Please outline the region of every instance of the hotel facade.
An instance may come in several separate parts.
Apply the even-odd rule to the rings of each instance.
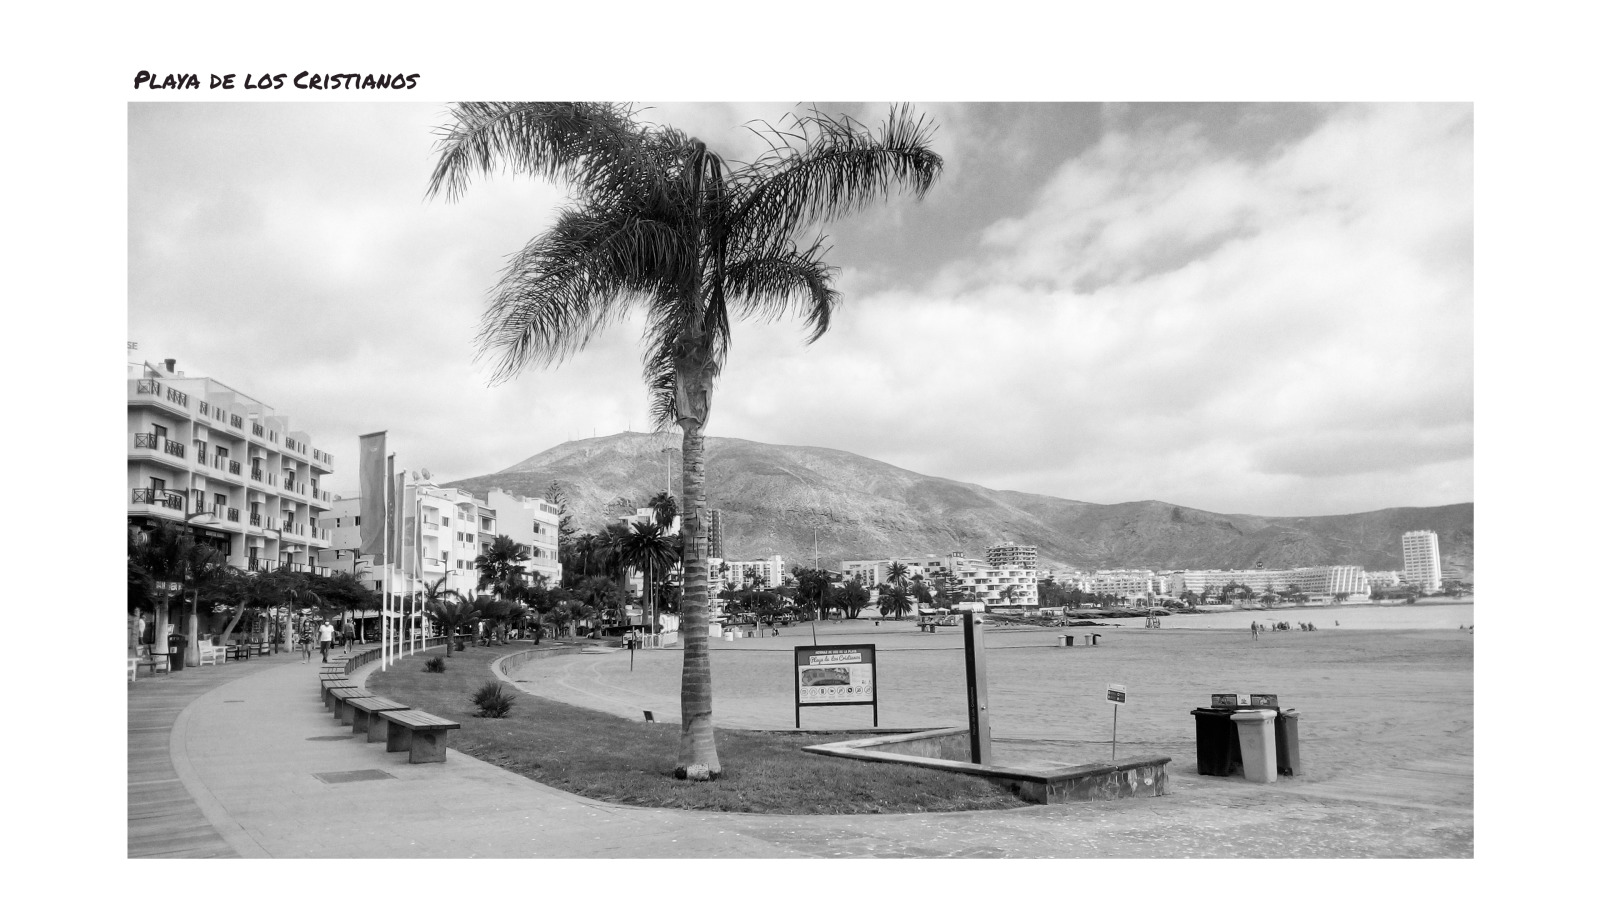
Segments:
[[[247,571],[286,570],[323,573],[316,554],[330,547],[331,534],[317,522],[332,507],[332,496],[320,484],[334,469],[333,456],[313,446],[310,435],[293,427],[288,416],[252,396],[210,377],[191,377],[178,370],[174,358],[155,363],[133,360],[136,346],[130,343],[127,382],[128,520],[131,526],[147,530],[162,521],[178,524],[225,555],[228,565]]]
[[[1432,531],[1419,530],[1406,532],[1402,536],[1403,579],[1408,584],[1416,585],[1426,591],[1439,591],[1442,586],[1442,569],[1437,534]]]

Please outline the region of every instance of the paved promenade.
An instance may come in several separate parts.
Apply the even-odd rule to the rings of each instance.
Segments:
[[[129,687],[129,856],[222,856],[292,858],[501,858],[1068,857],[1471,857],[1472,810],[1312,795],[1225,779],[1208,779],[1203,791],[1175,776],[1172,795],[1151,800],[1038,807],[1002,812],[847,816],[766,816],[631,808],[568,795],[452,750],[444,765],[416,765],[352,734],[325,711],[317,693],[319,665],[286,655],[141,679]],[[362,681],[375,663],[354,673]],[[163,734],[168,758],[160,760]]]

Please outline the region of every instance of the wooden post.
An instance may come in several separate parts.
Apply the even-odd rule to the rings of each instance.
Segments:
[[[987,706],[987,689],[982,622],[975,620],[974,612],[967,610],[962,613],[969,719],[971,761],[975,764],[993,764]]]

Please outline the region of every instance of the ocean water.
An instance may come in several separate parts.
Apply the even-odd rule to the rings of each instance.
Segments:
[[[1366,630],[1383,629],[1457,630],[1463,626],[1470,627],[1474,624],[1474,606],[1470,597],[1457,600],[1433,600],[1411,605],[1347,605],[1324,607],[1292,607],[1269,610],[1238,610],[1187,615],[1171,615],[1159,619],[1162,629],[1235,629],[1247,631],[1252,621],[1268,625],[1287,621],[1292,628],[1303,622],[1313,623],[1319,630],[1336,628]],[[1125,626],[1140,621],[1123,619]]]

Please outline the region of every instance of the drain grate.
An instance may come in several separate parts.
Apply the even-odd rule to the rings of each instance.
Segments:
[[[318,736],[306,738],[307,741],[331,741],[350,740],[355,736],[351,734],[338,735]]]
[[[395,778],[391,774],[378,770],[354,770],[353,771],[322,773],[314,773],[314,777],[328,784],[336,784],[363,781],[390,779]]]
[[[222,702],[229,703],[243,703],[247,701],[242,700],[225,700]]]

